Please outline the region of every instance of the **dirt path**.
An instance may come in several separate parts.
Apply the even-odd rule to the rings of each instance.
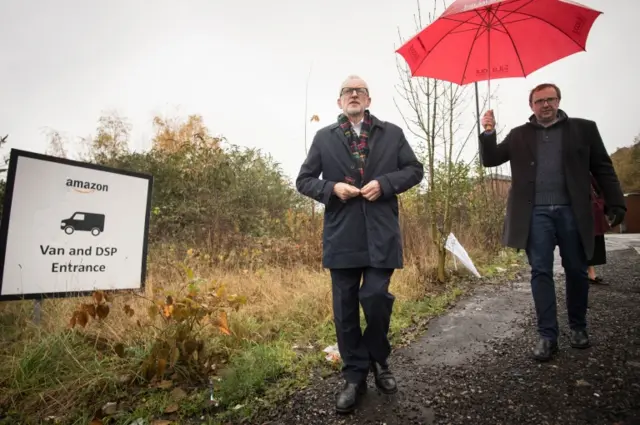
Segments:
[[[568,344],[563,278],[558,276],[559,317],[561,328],[560,352],[554,361],[540,365],[528,357],[536,336],[529,284],[524,282],[496,287],[481,287],[447,314],[431,322],[427,333],[411,345],[394,352],[391,363],[398,379],[399,391],[395,396],[383,396],[377,392],[370,376],[369,391],[356,413],[346,417],[334,414],[334,397],[341,380],[336,376],[317,381],[309,388],[296,394],[288,403],[267,414],[255,424],[384,424],[388,425],[413,424],[564,424],[640,424],[640,257],[634,248],[624,241],[615,240],[608,255],[609,264],[599,268],[599,274],[611,284],[591,288],[589,319],[593,347],[583,351],[571,349]]]

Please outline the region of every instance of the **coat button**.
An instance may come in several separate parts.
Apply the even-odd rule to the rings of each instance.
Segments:
[[[353,165],[354,164],[350,165],[350,169],[352,169],[352,170],[356,167]]]
[[[532,166],[536,163],[532,161],[530,164]]]

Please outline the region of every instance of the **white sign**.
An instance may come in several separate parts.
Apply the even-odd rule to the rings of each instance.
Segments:
[[[119,290],[142,289],[146,274],[147,240],[153,178],[148,175],[121,170],[24,151],[12,149],[11,153],[0,234],[0,300],[7,300],[86,295],[95,290]]]

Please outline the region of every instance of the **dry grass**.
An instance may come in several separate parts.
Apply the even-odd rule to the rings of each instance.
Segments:
[[[90,321],[86,327],[69,331],[69,320],[78,304],[90,302],[90,298],[52,299],[42,302],[42,322],[37,326],[32,323],[33,302],[27,301],[3,304],[0,314],[2,341],[0,352],[0,405],[3,412],[38,412],[33,419],[60,415],[64,412],[87,415],[81,420],[88,419],[101,406],[123,390],[138,372],[143,356],[149,349],[157,318],[151,319],[147,313],[152,298],[160,293],[176,293],[184,288],[185,276],[167,250],[157,248],[151,255],[149,280],[143,295],[122,294],[112,297],[110,315],[103,321]],[[221,271],[192,256],[183,260],[203,282],[225,285],[227,293],[247,296],[247,304],[229,315],[230,337],[213,332],[206,338],[232,365],[227,370],[240,370],[257,363],[265,373],[237,374],[229,380],[230,384],[221,387],[220,394],[235,402],[257,390],[267,381],[291,373],[289,365],[296,356],[293,346],[314,347],[306,353],[316,362],[323,357],[321,350],[327,345],[334,343],[331,302],[330,280],[328,272],[302,267],[288,269],[264,268],[253,270]],[[425,296],[425,288],[417,284],[418,272],[415,267],[397,271],[392,289],[398,300],[398,305],[418,300]],[[114,355],[113,346],[122,342],[127,349],[127,355],[124,359]],[[258,349],[238,363],[237,354]],[[124,305],[129,305],[135,312],[133,318],[124,313]],[[394,326],[402,327],[406,321]]]
[[[265,245],[260,241],[261,248],[241,249],[235,255],[238,263],[230,263],[233,255],[226,256],[224,268],[219,263],[220,254],[204,248],[200,251],[181,247],[156,245],[150,252],[148,281],[143,294],[116,294],[111,301],[109,317],[101,321],[90,320],[86,328],[69,329],[69,320],[79,304],[90,302],[91,298],[74,298],[43,301],[42,321],[38,326],[32,323],[33,302],[0,303],[0,423],[3,414],[31,423],[37,423],[47,416],[54,416],[72,424],[87,424],[104,403],[137,394],[138,406],[129,406],[121,420],[158,417],[171,402],[164,391],[149,392],[149,382],[142,379],[141,365],[161,331],[163,318],[147,314],[153,301],[184,292],[189,276],[203,288],[225,288],[226,293],[244,295],[247,301],[238,311],[231,311],[228,317],[231,335],[224,335],[209,326],[201,336],[216,355],[215,373],[222,379],[213,391],[223,410],[257,396],[268,398],[271,390],[304,380],[309,367],[326,363],[321,349],[335,342],[332,318],[330,277],[328,271],[304,265],[305,261],[286,263],[287,253],[280,252],[278,261],[267,261],[259,254]],[[438,314],[460,293],[453,288],[434,284],[432,268],[436,258],[427,234],[418,223],[404,223],[406,268],[395,273],[391,289],[397,300],[391,326],[391,337],[395,339],[418,318]],[[495,256],[483,246],[475,242],[471,232],[459,232],[458,237],[483,273],[482,265],[495,262]],[[180,405],[180,415],[200,415],[209,393],[206,384],[198,390],[190,390],[191,397]],[[309,243],[290,247],[317,263],[317,239],[309,237]],[[203,386],[196,381],[181,380],[178,386]],[[116,344],[123,344],[126,352],[123,357],[115,354]],[[134,310],[133,317],[125,313],[125,304]]]

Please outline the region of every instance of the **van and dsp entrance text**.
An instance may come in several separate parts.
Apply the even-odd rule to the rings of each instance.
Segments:
[[[74,264],[71,260],[67,263],[53,262],[51,268],[52,273],[95,272],[105,272],[107,267],[103,264]],[[96,247],[90,246],[87,248],[69,248],[68,256],[88,257],[86,256],[106,257],[110,257],[114,256],[118,249],[114,247]],[[47,245],[40,245],[40,248],[42,255],[54,256],[64,256],[68,254],[65,248],[55,247]]]

